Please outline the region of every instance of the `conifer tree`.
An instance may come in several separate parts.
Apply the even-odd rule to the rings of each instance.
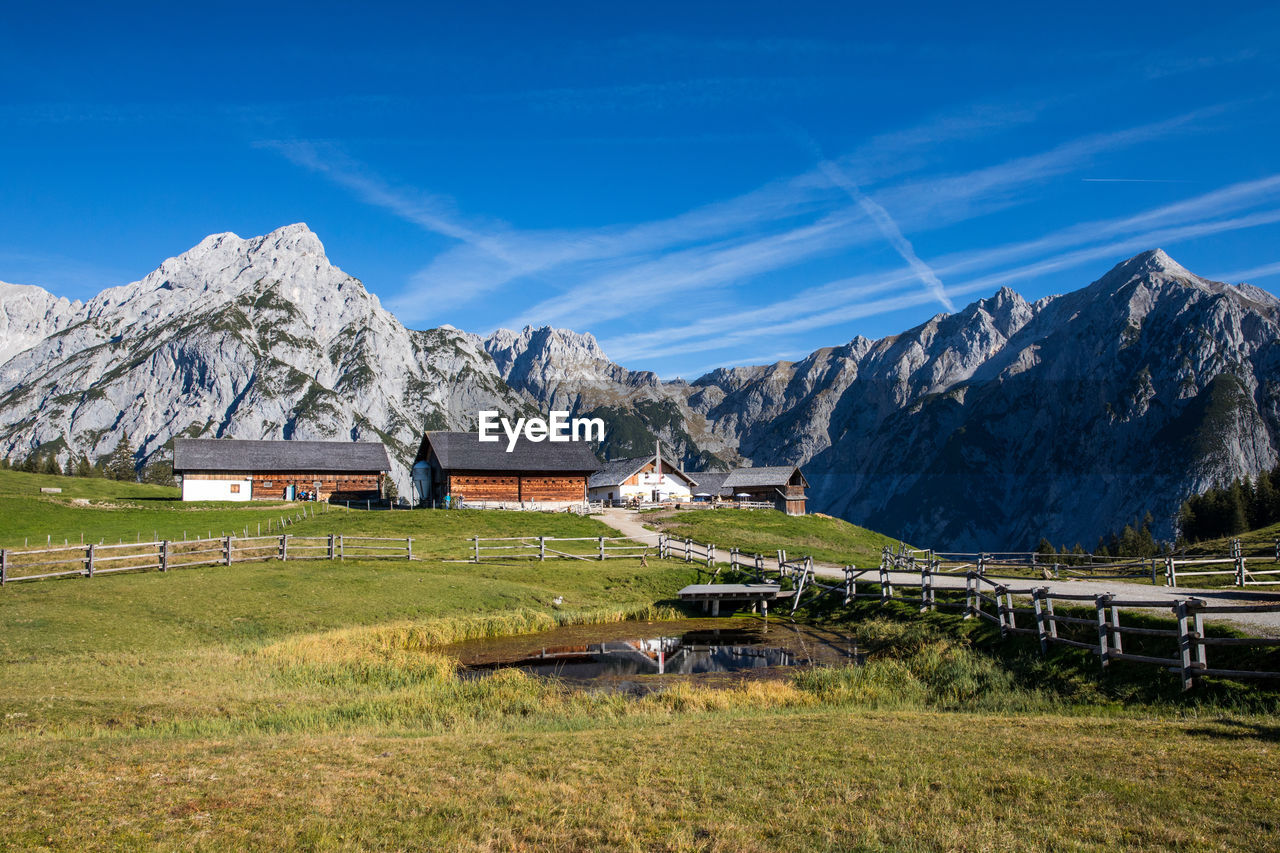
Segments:
[[[1276,503],[1276,492],[1271,473],[1265,471],[1260,473],[1255,484],[1254,504],[1253,509],[1256,519],[1254,523],[1254,529],[1265,527],[1280,521],[1274,511]]]
[[[97,472],[86,456],[82,454],[77,459],[75,465],[75,476],[82,477],[95,477]]]
[[[134,457],[134,450],[129,438],[126,436],[121,438],[115,449],[108,455],[103,466],[105,475],[110,479],[121,481],[136,481],[137,475]]]

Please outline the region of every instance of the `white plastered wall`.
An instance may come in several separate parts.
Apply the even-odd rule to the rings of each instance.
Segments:
[[[199,479],[184,476],[182,482],[182,500],[187,501],[249,501],[252,496],[252,484],[249,479],[237,480],[221,480]],[[232,485],[239,485],[239,493],[232,493]]]

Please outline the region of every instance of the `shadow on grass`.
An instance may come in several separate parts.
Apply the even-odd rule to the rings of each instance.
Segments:
[[[1187,734],[1226,740],[1251,740],[1280,741],[1280,725],[1271,725],[1228,718],[1220,718],[1212,721],[1213,725],[1186,729]]]

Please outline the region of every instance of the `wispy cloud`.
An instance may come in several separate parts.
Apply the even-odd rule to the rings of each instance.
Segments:
[[[1138,178],[1080,178],[1081,182],[1088,183],[1164,183],[1168,184],[1177,183],[1193,183],[1193,181],[1178,179],[1160,179]]]
[[[930,229],[963,221],[1017,202],[1014,192],[1075,168],[1102,152],[1144,142],[1184,127],[1198,117],[1217,113],[1217,108],[1187,113],[1167,120],[1106,134],[1093,134],[1060,145],[1042,153],[956,175],[919,179],[885,189],[880,195],[893,201],[894,207],[908,212],[911,228]],[[773,238],[763,237],[755,254],[762,264],[753,272],[744,264],[728,267],[696,261],[705,248],[630,268],[623,273],[591,276],[557,297],[540,302],[507,320],[510,325],[553,323],[582,326],[615,318],[678,292],[703,289],[730,281],[740,282],[777,267]],[[803,238],[815,234],[803,226],[783,236],[792,249],[790,261],[811,257],[818,252],[861,245],[894,233],[901,238],[901,228],[887,213],[881,219],[868,215],[869,221],[848,220],[847,228],[835,232],[823,231],[824,241],[802,252]],[[940,292],[949,300],[936,273],[917,256],[903,237],[894,247],[908,262],[917,278],[925,281],[930,298],[938,301]],[[709,267],[734,273],[736,278],[700,276],[695,272]],[[832,179],[820,169],[795,180],[819,179],[825,185],[832,185]],[[751,243],[737,248],[737,255],[752,253]]]
[[[556,324],[587,328],[664,304],[711,304],[718,296],[764,275],[855,247],[887,242],[908,266],[904,274],[854,277],[803,292],[793,300],[759,310],[785,312],[789,323],[822,324],[822,317],[849,317],[934,301],[953,311],[952,296],[967,292],[943,285],[943,277],[982,267],[972,256],[924,262],[906,234],[941,228],[1030,200],[1029,188],[1091,164],[1097,157],[1194,127],[1198,121],[1229,108],[1222,106],[1190,112],[1158,122],[1071,139],[1040,152],[960,173],[911,176],[913,151],[929,152],[949,136],[979,135],[999,129],[1003,114],[994,108],[969,116],[947,115],[935,123],[886,135],[839,158],[819,157],[817,167],[732,198],[651,222],[586,229],[530,230],[464,216],[451,199],[396,186],[335,147],[303,141],[265,142],[293,162],[347,189],[362,201],[455,242],[413,275],[403,292],[383,301],[407,323],[453,319],[444,312],[493,294],[511,294],[514,305],[503,325]],[[674,323],[662,319],[654,332],[616,337],[621,358],[648,355]],[[1001,252],[1008,256],[1086,239],[1082,233],[998,248],[980,262],[992,266]],[[1180,217],[1167,211],[1144,213],[1123,227],[1157,227],[1158,221],[1142,222],[1141,216]],[[885,293],[914,281],[924,285],[915,295]],[[720,313],[754,328],[752,311]],[[883,156],[876,146],[901,145],[902,159]],[[1035,109],[1010,115],[1013,122],[1031,120]],[[847,300],[839,312],[828,311],[834,300]],[[1196,209],[1201,216],[1212,201],[1201,199]],[[1223,197],[1220,207],[1228,210],[1235,201]]]
[[[909,266],[934,298],[950,312],[955,311],[955,305],[947,295],[943,284],[933,269],[919,257],[911,243],[902,232],[897,223],[884,207],[863,193],[840,168],[830,161],[823,159],[818,166],[828,178],[847,193],[869,217],[892,247]]]
[[[938,265],[943,274],[956,276],[974,270],[997,270],[949,287],[948,292],[957,296],[984,291],[1103,259],[1119,260],[1123,255],[1167,243],[1280,222],[1280,211],[1269,209],[1230,218],[1203,219],[1253,207],[1280,197],[1280,175],[1247,182],[1127,217],[1085,223],[1036,239],[943,258]],[[757,336],[807,332],[930,302],[930,295],[918,292],[881,296],[885,291],[898,290],[913,279],[913,269],[852,277],[809,289],[787,299],[744,311],[722,313],[683,326],[604,339],[601,343],[613,358],[625,360],[656,356],[677,339],[683,351],[709,351],[733,346]],[[1243,271],[1256,277],[1280,271],[1279,264]],[[1038,258],[1031,263],[1000,269],[1002,265],[1027,257]]]
[[[1222,274],[1214,276],[1214,280],[1233,283],[1250,283],[1256,280],[1280,275],[1280,262],[1278,262]]]

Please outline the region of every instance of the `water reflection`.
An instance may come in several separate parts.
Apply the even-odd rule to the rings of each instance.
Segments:
[[[536,653],[516,659],[469,666],[473,672],[514,667],[535,675],[583,679],[612,676],[715,673],[740,671],[765,667],[790,666],[810,662],[787,649],[765,644],[765,637],[761,632],[752,630],[715,630],[687,632],[681,635],[641,639],[618,640],[578,645],[546,646]]]

